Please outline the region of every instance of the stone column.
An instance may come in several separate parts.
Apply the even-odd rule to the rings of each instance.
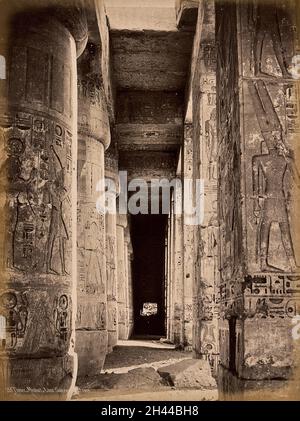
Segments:
[[[185,206],[183,216],[183,252],[184,256],[183,273],[184,305],[184,335],[183,342],[185,347],[192,348],[193,334],[193,289],[195,256],[194,255],[194,227],[193,222],[191,219],[191,206]],[[184,188],[185,192],[183,202],[187,201],[192,206],[194,206],[193,199],[193,126],[191,122],[186,122],[184,126],[183,169],[185,183]]]
[[[128,262],[129,286],[129,312],[128,316],[129,318],[129,331],[128,338],[130,338],[133,332],[134,328],[134,311],[133,304],[134,306],[133,297],[133,288],[132,267],[134,258],[132,245],[131,244],[129,251],[128,258]]]
[[[166,245],[166,256],[165,260],[166,270],[166,292],[167,296],[166,315],[166,335],[169,340],[170,336],[170,302],[171,298],[170,289],[170,240],[170,229],[171,223],[170,219],[170,215],[169,213],[168,220],[167,230]]]
[[[296,247],[299,242],[299,234],[296,228],[299,218],[297,214],[295,188],[299,183],[299,170],[295,156],[297,146],[295,141],[299,136],[299,82],[294,78],[293,57],[297,52],[295,39],[298,35],[295,23],[296,11],[291,1],[285,4],[276,1],[245,4],[216,3],[216,31],[218,35],[217,78],[217,102],[219,137],[219,189],[221,292],[221,330],[222,365],[237,373],[239,377],[249,379],[284,378],[288,377],[294,364],[293,351],[297,343],[292,334],[293,318],[299,315],[300,290],[299,285],[299,257]],[[222,42],[224,35],[228,42]]]
[[[125,333],[126,339],[129,339],[132,333],[133,327],[133,298],[132,293],[133,295],[132,282],[132,266],[133,251],[131,242],[130,235],[129,227],[127,226],[125,233],[125,253],[126,283],[126,335]]]
[[[76,43],[78,54],[84,47],[88,36],[84,14],[80,8],[72,8],[73,2],[69,2],[66,10],[51,1],[46,13],[33,3],[20,1],[11,12],[15,14],[10,26],[10,38],[5,46],[1,45],[9,67],[6,80],[1,80],[0,118],[1,152],[1,249],[0,313],[5,320],[6,334],[0,353],[0,386],[14,387],[21,391],[26,388],[39,389],[39,393],[34,393],[34,400],[56,391],[55,398],[64,398],[75,383],[77,363],[74,347],[76,288],[76,195],[77,135]],[[29,14],[22,11],[24,7],[33,6]],[[26,393],[26,399],[32,399],[31,393]]]
[[[100,47],[90,43],[78,61],[78,230],[77,235],[78,261],[78,305],[76,327],[76,349],[78,356],[78,377],[86,377],[101,372],[107,351],[107,316],[105,234],[105,215],[96,209],[97,199],[104,195],[104,152],[110,142],[110,131],[105,96],[101,76],[101,56]]]
[[[174,212],[173,223],[173,236],[174,254],[173,271],[172,275],[173,279],[173,339],[175,346],[183,346],[184,338],[184,302],[183,257],[183,217],[182,212]],[[175,193],[175,209],[178,205],[178,203],[182,203],[182,189],[177,189]],[[179,169],[178,173],[181,177],[182,165],[182,154],[179,161]]]
[[[194,159],[194,180],[204,180],[204,218],[200,226],[195,227],[195,244],[197,244],[196,254],[194,296],[195,310],[194,342],[193,347],[196,357],[208,359],[215,373],[218,365],[218,321],[219,273],[218,250],[219,242],[217,192],[218,175],[217,170],[218,143],[216,121],[216,74],[215,29],[215,9],[214,2],[203,2],[199,9],[199,20],[195,37],[198,41],[198,50],[194,60],[196,64],[193,82]]]
[[[170,212],[168,220],[168,267],[167,290],[167,318],[168,322],[167,329],[167,338],[171,341],[173,341],[173,334],[174,330],[173,319],[174,310],[173,303],[173,278],[174,256],[173,231],[174,229],[174,200],[172,196],[171,203]]]
[[[118,258],[117,265],[117,274],[118,284],[117,288],[118,300],[118,339],[124,340],[128,338],[126,338],[126,273],[125,246],[125,229],[127,226],[127,219],[126,215],[120,215],[120,213],[117,217],[117,254]]]
[[[112,182],[116,188],[116,192],[112,192],[111,198],[113,202],[112,205],[113,207],[112,212],[106,213],[106,258],[107,280],[107,301],[108,323],[108,352],[112,351],[118,340],[118,323],[117,282],[118,278],[117,265],[117,220],[116,199],[118,191],[118,186],[119,182],[118,177],[118,161],[116,148],[112,145],[105,154],[105,177]],[[115,200],[113,197],[115,194]]]

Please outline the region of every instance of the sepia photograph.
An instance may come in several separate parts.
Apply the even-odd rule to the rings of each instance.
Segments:
[[[121,416],[131,419],[143,416],[206,416],[212,408],[234,409],[238,403],[248,402],[242,411],[267,402],[300,402],[300,9],[300,0],[0,0],[0,411],[13,408],[23,416],[27,403],[32,411],[46,401],[52,418],[51,407],[81,416]]]

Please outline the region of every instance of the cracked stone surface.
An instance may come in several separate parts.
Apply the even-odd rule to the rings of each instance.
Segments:
[[[101,374],[90,380],[87,385],[85,382],[85,388],[90,389],[99,389],[110,390],[114,389],[121,390],[128,390],[128,388],[133,389],[148,389],[165,386],[167,385],[167,381],[161,378],[161,377],[155,369],[150,367],[143,367],[141,368],[136,368],[125,373],[107,373]]]
[[[215,380],[212,376],[210,368],[208,361],[202,360],[191,359],[187,359],[159,369],[158,368],[158,373],[172,385],[179,389],[184,388],[199,389],[212,388],[218,388]]]

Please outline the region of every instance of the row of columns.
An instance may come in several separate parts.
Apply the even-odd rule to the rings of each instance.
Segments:
[[[166,279],[167,283],[167,337],[178,347],[188,349],[192,349],[193,335],[193,292],[194,270],[194,235],[195,227],[190,224],[189,216],[185,211],[185,200],[189,195],[184,196],[184,189],[189,188],[189,184],[184,184],[184,180],[190,180],[192,183],[193,175],[193,147],[192,124],[187,122],[184,127],[184,138],[178,164],[177,177],[181,182],[181,187],[175,190],[172,197],[170,214],[168,219],[167,242],[167,275]]]
[[[104,176],[117,179],[117,157],[105,160],[105,151],[110,143],[110,124],[101,71],[102,46],[88,42],[88,29],[84,11],[80,2],[74,0],[65,8],[51,1],[47,13],[33,2],[29,16],[21,7],[29,6],[21,1],[16,12],[15,4],[4,10],[6,22],[11,21],[9,31],[2,34],[1,53],[8,63],[7,79],[0,81],[0,135],[1,139],[0,196],[1,227],[0,232],[1,273],[0,294],[1,329],[0,370],[0,388],[3,393],[26,392],[27,399],[49,396],[65,399],[71,394],[77,378],[95,375],[101,371],[106,355],[116,345],[118,338],[128,338],[132,329],[132,317],[129,323],[132,306],[129,262],[130,238],[129,230],[124,242],[124,226],[117,225],[116,213],[107,214],[99,213],[96,207],[97,199],[105,193]],[[118,325],[117,302],[124,300],[123,306],[120,312]]]

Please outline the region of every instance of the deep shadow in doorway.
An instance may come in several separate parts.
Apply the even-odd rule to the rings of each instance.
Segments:
[[[131,234],[134,258],[132,269],[133,281],[133,296],[134,318],[134,325],[133,336],[138,337],[162,337],[166,335],[165,322],[166,317],[165,300],[165,240],[167,221],[167,215],[137,215],[131,217]]]

